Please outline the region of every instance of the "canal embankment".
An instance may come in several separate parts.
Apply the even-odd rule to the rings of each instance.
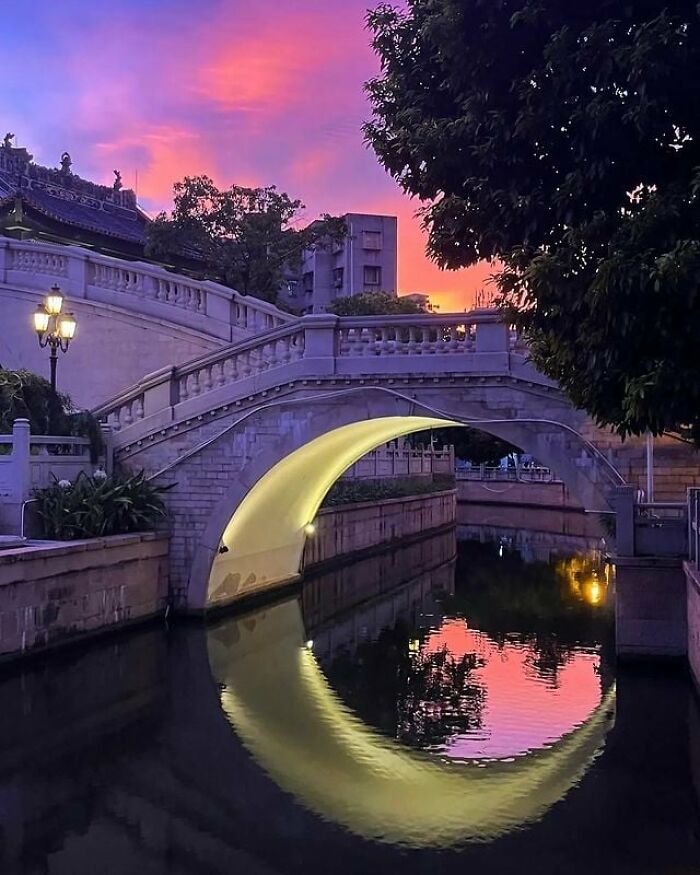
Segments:
[[[305,542],[304,569],[316,568],[340,561],[372,549],[384,549],[412,538],[422,537],[456,524],[456,492],[454,488],[436,488],[437,491],[330,506],[321,508],[316,518],[314,535]]]
[[[168,536],[148,532],[66,542],[31,542],[21,547],[0,552],[0,659],[46,649],[146,620],[164,612],[168,599]]]
[[[572,495],[564,483],[558,480],[544,481],[523,481],[507,478],[505,474],[498,478],[494,477],[479,479],[473,476],[467,476],[458,472],[456,479],[457,502],[461,503],[482,505],[489,504],[544,508],[562,510],[581,511],[581,505]]]

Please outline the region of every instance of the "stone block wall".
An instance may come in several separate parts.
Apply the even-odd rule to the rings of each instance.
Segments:
[[[455,524],[456,520],[456,490],[447,490],[431,494],[403,497],[375,502],[366,502],[322,509],[317,516],[315,534],[307,539],[304,556],[304,567],[308,569],[354,553]]]
[[[686,595],[686,582],[681,560],[647,557],[616,557],[614,561],[616,568],[616,582],[615,615],[617,652],[619,657],[636,658],[663,657],[683,658],[687,655],[688,633]]]
[[[670,501],[685,501],[687,487],[700,486],[700,452],[687,444],[670,437],[663,436],[654,438],[654,500],[659,502]],[[633,437],[623,441],[611,431],[598,428],[589,421],[582,430],[584,437],[592,442],[615,466],[628,483],[638,489],[646,489],[646,437]]]
[[[551,482],[524,482],[488,481],[462,479],[457,475],[457,502],[471,503],[527,506],[581,510],[581,505],[572,496],[564,483],[559,481]]]
[[[692,676],[695,682],[698,692],[700,692],[700,572],[696,566],[687,563],[685,567],[687,583],[688,648],[688,658]]]
[[[155,616],[164,611],[168,598],[168,538],[153,532],[82,541],[45,544],[0,552],[0,658],[54,646],[88,635],[119,627]]]

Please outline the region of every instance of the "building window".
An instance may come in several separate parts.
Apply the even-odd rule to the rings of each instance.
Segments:
[[[342,289],[344,284],[344,268],[340,267],[333,270],[333,284],[334,288],[338,289]]]
[[[363,231],[362,248],[368,250],[382,250],[382,235],[380,231]]]
[[[377,286],[381,285],[381,267],[366,265],[364,268],[363,280],[365,286]]]
[[[303,288],[306,293],[313,292],[314,282],[314,273],[311,271],[303,274]]]

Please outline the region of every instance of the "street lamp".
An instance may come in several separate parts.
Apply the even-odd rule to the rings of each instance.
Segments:
[[[42,304],[39,304],[33,316],[34,327],[41,348],[50,347],[51,388],[56,391],[56,377],[57,353],[59,348],[65,353],[75,334],[77,322],[71,312],[62,312],[65,299],[58,285],[54,285]]]

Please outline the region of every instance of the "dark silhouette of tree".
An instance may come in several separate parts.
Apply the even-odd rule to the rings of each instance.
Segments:
[[[487,258],[498,261],[501,303],[529,339],[532,357],[538,368],[559,382],[575,404],[624,435],[680,429],[700,443],[700,297],[700,19],[696,0],[589,0],[577,3],[542,0],[487,2],[480,0],[408,0],[404,10],[383,5],[368,15],[374,46],[382,64],[381,75],[366,85],[375,116],[364,132],[382,163],[408,193],[424,200],[429,254],[444,268],[459,268]]]
[[[344,219],[327,215],[303,228],[297,228],[304,206],[302,202],[278,191],[275,186],[252,188],[234,185],[227,189],[219,189],[208,176],[187,177],[174,185],[174,206],[171,215],[160,213],[148,227],[146,255],[162,259],[186,255],[201,259],[210,277],[231,286],[243,294],[250,294],[262,299],[274,302],[287,273],[293,273],[299,267],[304,251],[327,247],[346,236],[347,231]]]

